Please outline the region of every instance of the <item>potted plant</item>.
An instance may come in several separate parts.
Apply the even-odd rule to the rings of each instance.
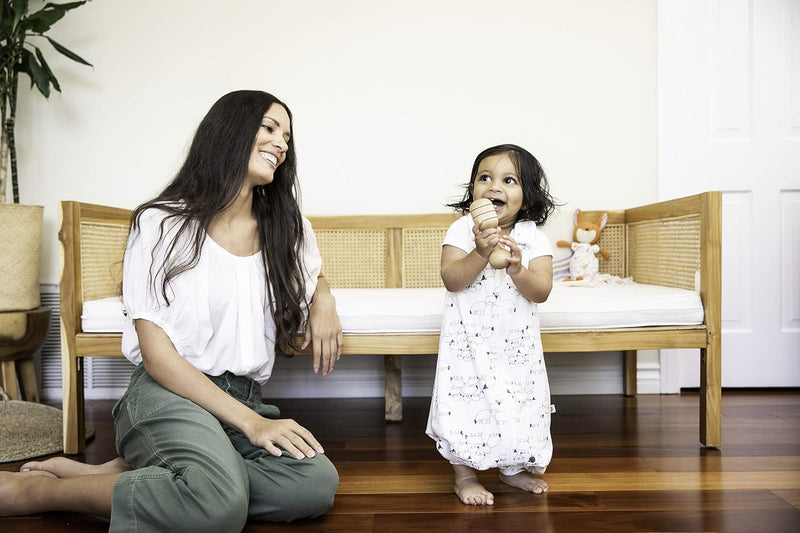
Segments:
[[[61,4],[47,3],[38,10],[31,12],[28,0],[0,0],[0,125],[1,134],[0,147],[0,251],[0,312],[33,309],[39,307],[39,270],[41,247],[43,207],[19,204],[17,161],[15,140],[16,108],[19,77],[23,73],[30,78],[31,88],[35,87],[45,98],[49,97],[51,88],[60,91],[60,86],[39,45],[47,42],[59,53],[79,63],[90,66],[88,62],[55,41],[46,34],[67,12],[84,4],[87,0]],[[12,203],[6,203],[8,179],[10,175]]]

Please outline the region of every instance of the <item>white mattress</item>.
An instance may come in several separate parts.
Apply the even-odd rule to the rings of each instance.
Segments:
[[[594,329],[664,325],[693,325],[703,323],[703,310],[699,295],[693,291],[633,283],[618,285],[587,286],[556,282],[548,301],[539,305],[540,324],[543,329]],[[422,288],[418,289],[333,289],[343,330],[347,333],[391,332],[423,332],[440,330],[445,292],[444,288]],[[122,332],[123,310],[119,297],[84,302],[82,317],[83,332]]]
[[[124,310],[120,296],[84,302],[81,315],[82,331],[96,333],[122,333],[124,322]]]
[[[386,289],[332,289],[337,305],[343,332],[354,333],[385,332],[416,332],[439,331],[441,327],[444,299],[446,292],[444,288],[407,288],[401,289],[390,288]]]
[[[634,283],[619,285],[584,286],[567,282],[556,282],[547,301],[539,305],[540,325],[542,329],[598,329],[624,327],[672,325],[691,325],[702,324],[704,314],[699,294],[695,291]]]

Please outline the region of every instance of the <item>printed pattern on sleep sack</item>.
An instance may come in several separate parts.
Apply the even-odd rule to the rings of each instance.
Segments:
[[[496,467],[508,475],[526,470],[542,473],[552,457],[552,443],[550,435],[550,392],[541,344],[536,305],[520,294],[504,270],[495,270],[489,265],[469,287],[458,293],[447,292],[436,372],[427,432],[435,441],[438,450],[450,463],[466,465],[478,470]],[[529,249],[523,235],[513,234],[523,252],[523,260],[527,265]]]

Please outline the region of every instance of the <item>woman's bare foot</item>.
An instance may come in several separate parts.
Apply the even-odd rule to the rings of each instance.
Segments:
[[[549,485],[542,479],[526,471],[525,471],[512,475],[507,475],[500,473],[500,480],[510,486],[515,487],[528,492],[539,494],[547,492]]]
[[[483,487],[478,480],[476,472],[471,468],[461,465],[453,465],[454,471],[454,491],[463,503],[469,505],[493,505],[493,494]]]
[[[53,479],[57,478],[52,473],[41,471],[34,471],[23,473],[19,473],[0,471],[0,516],[12,516],[30,514],[41,511],[36,504],[36,499],[31,496],[35,486],[41,482],[42,477]]]
[[[119,457],[105,463],[99,465],[95,465],[84,463],[63,457],[58,456],[42,461],[31,461],[21,465],[20,472],[29,472],[38,471],[47,472],[59,478],[73,477],[82,475],[116,473],[121,473],[129,470],[132,468]]]

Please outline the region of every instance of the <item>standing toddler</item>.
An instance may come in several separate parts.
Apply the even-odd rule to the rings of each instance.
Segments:
[[[465,505],[492,505],[495,497],[479,482],[476,471],[498,467],[503,483],[534,493],[547,492],[548,484],[541,478],[552,456],[550,429],[550,392],[540,338],[537,304],[546,300],[552,288],[552,250],[548,239],[539,228],[554,210],[555,203],[548,190],[547,178],[536,158],[520,146],[505,144],[484,150],[476,158],[462,201],[450,205],[465,215],[453,223],[447,233],[442,247],[441,275],[447,290],[435,381],[426,433],[436,441],[437,450],[453,465],[456,494]],[[479,227],[468,214],[472,201],[483,198],[490,199],[500,222],[495,228]],[[494,269],[487,260],[498,244],[510,252],[500,267]]]

